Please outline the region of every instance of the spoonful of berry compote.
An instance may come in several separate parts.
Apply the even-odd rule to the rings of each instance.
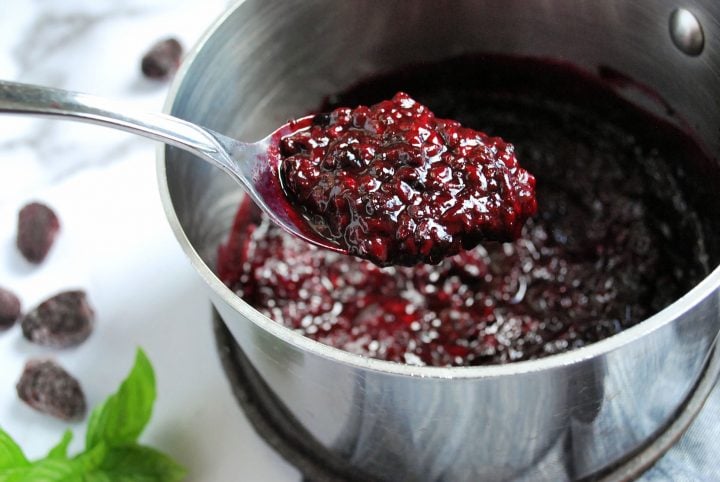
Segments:
[[[432,112],[403,93],[371,107],[341,108],[330,113],[300,118],[285,124],[260,141],[248,144],[166,114],[133,112],[124,105],[90,95],[0,80],[0,112],[30,114],[93,123],[134,133],[184,149],[226,172],[239,182],[257,205],[281,228],[311,243],[331,250],[369,259],[379,265],[433,263],[486,240],[509,240],[518,236],[525,220],[535,213],[534,178],[517,164],[512,145],[449,120],[437,119]]]
[[[508,241],[518,237],[525,220],[536,212],[535,178],[517,164],[513,146],[502,140],[462,126],[456,121],[436,118],[430,110],[401,91],[391,99],[369,107],[339,108],[328,114],[315,115],[308,127],[280,139],[280,174],[285,192],[319,233],[343,247],[351,254],[368,259],[379,265],[413,265],[419,262],[438,263],[444,258],[488,240]]]

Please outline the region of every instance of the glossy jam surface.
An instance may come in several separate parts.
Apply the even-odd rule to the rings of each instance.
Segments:
[[[218,272],[223,281],[264,314],[306,336],[353,353],[410,364],[446,366],[490,364],[537,358],[578,347],[606,338],[645,319],[681,297],[705,275],[717,260],[716,243],[703,234],[710,232],[700,204],[692,202],[692,193],[701,191],[702,180],[694,181],[677,166],[693,166],[700,155],[683,135],[621,101],[601,84],[570,68],[538,62],[464,59],[373,78],[329,100],[324,112],[340,105],[370,105],[403,89],[444,118],[458,119],[465,126],[512,139],[523,165],[537,177],[538,214],[526,221],[520,238],[510,243],[488,243],[444,260],[440,264],[381,268],[370,262],[317,249],[286,235],[265,219],[246,201],[240,208],[229,240],[219,251]]]
[[[436,118],[428,108],[401,92],[391,98],[368,107],[338,108],[327,114],[316,115],[310,128],[283,139],[281,143],[281,174],[284,188],[291,201],[300,208],[320,234],[332,240],[351,254],[370,260],[379,265],[413,265],[426,262],[435,263],[464,249],[471,249],[484,240],[510,241],[518,237],[523,224],[536,210],[533,176],[519,166],[512,146],[501,139],[462,126],[455,121]]]

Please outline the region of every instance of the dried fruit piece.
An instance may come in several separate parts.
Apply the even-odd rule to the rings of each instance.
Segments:
[[[90,335],[94,322],[94,312],[88,303],[86,293],[81,290],[61,292],[45,301],[25,315],[20,322],[23,334],[28,340],[42,345],[62,348],[79,344]]]
[[[17,246],[25,258],[29,261],[36,264],[42,262],[48,253],[54,242],[60,227],[59,219],[52,209],[46,205],[37,202],[33,202],[24,206],[20,211],[18,217]]]
[[[59,365],[51,360],[30,360],[27,364],[16,387],[19,398],[35,409],[66,421],[81,420],[86,412],[86,400],[79,382]]]
[[[156,42],[143,57],[141,63],[141,69],[144,75],[149,78],[161,80],[170,77],[176,72],[179,67],[183,50],[182,46],[178,40],[174,38],[169,38]]]
[[[0,287],[0,330],[2,330],[10,328],[20,316],[21,312],[21,304],[19,299],[15,294],[8,290]]]

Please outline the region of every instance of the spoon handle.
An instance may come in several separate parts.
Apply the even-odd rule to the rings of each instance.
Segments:
[[[169,115],[149,112],[134,111],[121,102],[96,97],[91,95],[46,87],[0,80],[0,112],[26,114],[80,121],[122,130],[166,143],[188,151],[225,170],[238,170],[230,164],[218,139],[224,137],[207,129]]]

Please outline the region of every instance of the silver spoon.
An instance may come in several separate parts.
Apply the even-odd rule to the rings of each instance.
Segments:
[[[273,221],[288,232],[313,244],[342,253],[346,251],[315,232],[289,202],[283,193],[278,175],[278,146],[280,139],[309,126],[312,116],[302,118],[283,125],[265,138],[253,143],[245,143],[181,119],[166,114],[131,111],[122,103],[80,93],[45,87],[0,80],[0,112],[34,115],[86,122],[126,131],[166,143],[187,151],[221,169],[240,183],[251,198]]]

